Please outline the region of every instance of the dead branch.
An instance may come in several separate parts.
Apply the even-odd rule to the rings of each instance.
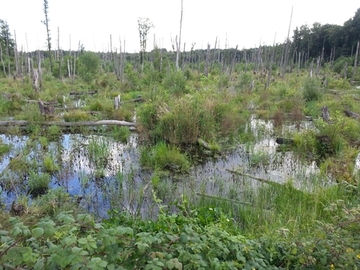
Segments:
[[[241,172],[240,171],[236,171],[228,169],[226,169],[227,171],[231,173],[236,174],[253,179],[260,182],[272,185],[278,187],[280,187],[284,185],[280,183],[279,183],[269,180],[252,176]]]

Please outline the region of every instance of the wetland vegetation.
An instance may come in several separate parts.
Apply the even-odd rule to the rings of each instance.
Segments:
[[[229,49],[195,50],[181,53],[179,68],[175,64],[176,53],[155,47],[150,53],[143,50],[140,64],[138,54],[108,52],[66,51],[4,53],[0,83],[0,206],[0,269],[358,269],[360,265],[360,157],[360,72],[358,65],[359,42],[353,44],[353,51],[344,50],[335,56],[335,50],[305,51],[303,41],[295,31],[292,49],[287,53],[283,44],[246,50]],[[293,56],[289,62],[283,61],[285,53]],[[350,22],[360,20],[359,10]]]

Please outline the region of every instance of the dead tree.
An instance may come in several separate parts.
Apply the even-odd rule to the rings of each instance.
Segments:
[[[45,106],[43,102],[39,98],[38,103],[41,114],[45,116],[45,118],[49,117],[53,117],[54,115],[54,107],[50,105],[49,106]]]
[[[285,73],[288,62],[289,55],[290,51],[290,47],[291,43],[289,38],[291,26],[292,20],[293,11],[293,7],[292,7],[290,20],[288,32],[286,46],[285,44],[284,60],[282,64],[282,67],[281,78],[284,78]]]
[[[322,115],[323,120],[328,123],[330,123],[330,114],[327,106],[323,106],[321,109]]]
[[[119,109],[120,105],[120,95],[119,95],[115,97],[114,102],[114,109],[117,110]]]
[[[235,49],[233,58],[229,73],[229,78],[231,78],[231,75],[234,68],[236,57],[238,46],[237,44]]]
[[[357,43],[357,47],[355,57],[354,66],[352,76],[350,81],[352,85],[354,82],[354,80],[356,72],[358,58],[359,48],[359,40]]]
[[[39,74],[37,69],[33,69],[33,87],[36,93],[37,92],[38,92],[40,88],[39,83]]]
[[[39,82],[39,86],[41,89],[42,85],[42,67],[41,69],[42,62],[42,58],[40,52],[40,50],[38,50],[38,68]]]
[[[15,63],[16,73],[15,75],[16,77],[20,75],[19,58],[19,54],[17,48],[16,33],[14,30],[15,44],[14,49]]]
[[[3,59],[2,50],[2,46],[0,46],[0,58],[3,68],[3,72],[6,78],[7,75],[6,72],[5,63]]]
[[[183,13],[183,0],[181,0],[181,10],[180,25],[179,38],[179,42],[176,42],[177,49],[176,58],[176,69],[179,70],[179,62],[180,54],[181,38],[182,27]]]
[[[210,53],[210,45],[208,42],[207,49],[206,57],[205,66],[205,72],[204,70],[205,76],[208,76],[209,69]]]

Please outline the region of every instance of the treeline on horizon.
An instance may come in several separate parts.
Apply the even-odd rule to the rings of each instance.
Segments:
[[[340,58],[352,57],[356,54],[357,43],[360,39],[360,7],[353,17],[348,20],[342,25],[314,23],[311,27],[308,25],[303,25],[295,29],[291,38],[287,39],[282,43],[278,44],[262,46],[256,48],[244,49],[233,48],[225,49],[218,49],[215,42],[213,49],[209,43],[207,49],[194,49],[193,47],[189,50],[184,49],[180,57],[180,62],[183,67],[186,64],[197,64],[206,61],[218,62],[227,65],[242,62],[250,62],[257,63],[261,62],[269,64],[282,65],[285,58],[288,58],[288,64],[292,65],[296,64],[300,67],[310,62],[318,62],[316,64],[331,63]],[[0,19],[0,55],[2,74],[11,74],[16,71],[16,61],[19,61],[19,56],[31,56],[35,57],[41,55],[43,59],[49,58],[49,52],[45,50],[30,52],[18,51],[15,39],[11,36],[10,27],[6,21]],[[146,52],[145,59],[152,61],[156,58],[155,54],[161,54],[161,57],[168,57],[169,61],[175,61],[176,55],[176,50],[170,51],[163,49],[156,48],[149,52]],[[82,52],[86,51],[84,44],[79,44],[78,50],[74,51],[55,49],[51,51],[54,58],[59,60],[65,56],[78,55]],[[127,61],[136,63],[139,59],[140,52],[138,53],[122,53],[122,57]],[[97,52],[101,59],[112,61],[114,56],[122,52],[112,51],[110,52]]]

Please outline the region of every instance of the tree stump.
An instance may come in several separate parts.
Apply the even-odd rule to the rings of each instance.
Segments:
[[[322,115],[323,120],[328,123],[330,123],[330,114],[327,106],[323,106],[321,109]]]
[[[39,98],[38,103],[41,114],[45,116],[45,117],[50,116],[50,117],[54,116],[54,107],[52,106],[45,106],[43,102]]]

